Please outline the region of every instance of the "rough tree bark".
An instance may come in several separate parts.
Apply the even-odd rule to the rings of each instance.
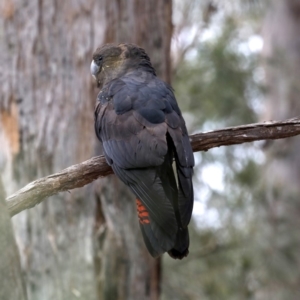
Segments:
[[[26,291],[22,275],[19,254],[15,240],[12,226],[10,217],[6,206],[4,189],[2,183],[1,176],[0,178],[0,299],[19,300],[27,300]]]
[[[1,17],[0,54],[0,125],[4,130],[1,140],[0,161],[4,154],[8,157],[4,167],[3,181],[7,194],[30,181],[91,157],[94,152],[95,141],[93,129],[93,111],[95,95],[89,71],[89,66],[96,39],[101,41],[101,36],[103,23],[101,2],[91,0],[85,1],[76,0],[60,1],[51,0],[47,1],[3,0],[0,6]],[[92,231],[94,223],[94,203],[90,186],[85,189],[57,196],[30,211],[25,212],[14,218],[17,240],[20,251],[23,271],[25,275],[29,300],[57,299],[62,300],[78,298],[96,300],[92,244]]]
[[[170,62],[169,53],[172,28],[171,21],[171,1],[128,1],[88,0],[46,1],[0,0],[1,25],[0,46],[0,122],[5,132],[1,139],[0,163],[4,150],[9,158],[4,167],[3,180],[8,195],[33,179],[45,176],[94,156],[96,146],[93,125],[93,110],[97,92],[89,72],[90,57],[97,46],[106,42],[134,42],[144,47],[150,55],[159,75],[166,81],[170,81]],[[32,210],[21,213],[14,221],[29,300],[55,299],[63,300],[81,297],[86,300],[101,299],[158,299],[160,275],[159,262],[150,258],[141,239],[134,207],[134,199],[117,179],[113,177],[103,183],[99,183],[95,192],[92,186],[53,197]],[[94,235],[98,243],[92,242]]]

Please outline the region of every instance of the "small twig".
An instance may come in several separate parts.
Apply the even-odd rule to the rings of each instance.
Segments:
[[[76,165],[69,167],[58,173],[33,181],[6,199],[9,212],[12,216],[26,209],[31,208],[38,204],[48,197],[58,193],[80,187],[92,182],[100,177],[104,177],[113,173],[111,168],[107,164],[103,156],[98,156]],[[300,118],[296,118],[278,122],[274,121],[231,127],[205,133],[201,133],[190,136],[192,147],[194,152],[201,151],[206,151],[212,148],[222,146],[239,144],[261,140],[276,139],[280,139],[295,136],[300,134]]]

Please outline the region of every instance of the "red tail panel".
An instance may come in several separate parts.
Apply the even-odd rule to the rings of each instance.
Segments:
[[[146,208],[139,199],[136,199],[137,210],[139,221],[142,224],[148,224],[150,223],[149,214]]]

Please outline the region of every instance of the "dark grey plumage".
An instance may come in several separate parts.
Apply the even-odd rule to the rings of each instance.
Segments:
[[[98,102],[95,112],[95,130],[98,138],[102,142],[105,156],[115,173],[132,191],[140,201],[138,208],[141,228],[146,245],[152,256],[156,257],[167,251],[173,258],[182,258],[188,254],[189,240],[187,226],[190,220],[193,206],[193,194],[192,177],[194,162],[193,154],[185,124],[171,87],[158,78],[145,51],[137,46],[129,44],[107,45],[97,49],[93,56],[91,71],[101,89],[97,98]],[[176,175],[171,164],[175,161],[176,165]]]

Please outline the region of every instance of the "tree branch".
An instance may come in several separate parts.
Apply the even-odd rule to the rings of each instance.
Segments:
[[[72,189],[81,187],[101,177],[107,176],[113,173],[112,169],[108,166],[103,156],[98,156],[81,163],[65,169],[58,173],[33,181],[6,199],[9,212],[11,217],[26,209],[31,208],[38,204],[48,197],[55,194]],[[205,133],[201,133],[190,136],[192,147],[194,152],[201,151],[206,151],[212,148],[222,146],[238,144],[262,140],[279,139],[295,136],[300,134],[300,118],[294,118],[283,121],[274,121],[231,127]]]

